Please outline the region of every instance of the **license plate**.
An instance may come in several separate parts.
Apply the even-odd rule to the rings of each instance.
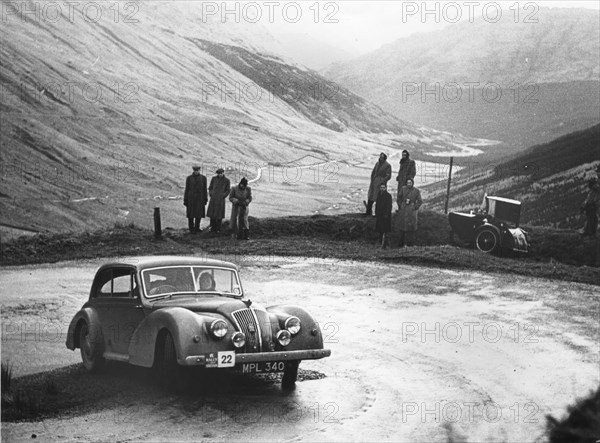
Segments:
[[[205,368],[216,368],[235,367],[235,351],[222,351],[217,353],[214,352],[205,354]]]
[[[285,369],[285,363],[280,361],[281,362],[262,362],[242,363],[242,373],[270,373],[283,372]]]

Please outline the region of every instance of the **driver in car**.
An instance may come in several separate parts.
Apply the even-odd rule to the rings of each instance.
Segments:
[[[198,284],[199,290],[204,291],[210,291],[215,290],[215,282],[211,275],[207,272],[201,273],[198,279]]]

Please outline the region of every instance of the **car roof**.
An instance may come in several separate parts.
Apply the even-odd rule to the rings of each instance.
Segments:
[[[488,199],[498,201],[504,202],[510,204],[517,205],[521,205],[521,202],[516,200],[506,198],[502,197],[492,196],[487,196]]]
[[[129,257],[117,261],[105,263],[101,267],[101,269],[116,267],[134,267],[139,270],[163,266],[191,265],[198,266],[209,266],[229,268],[236,270],[238,269],[235,264],[228,262],[214,259],[210,259],[206,257],[182,256],[139,256],[135,257]]]

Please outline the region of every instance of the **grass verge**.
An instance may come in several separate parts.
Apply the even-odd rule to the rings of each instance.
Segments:
[[[217,234],[208,232],[192,235],[184,229],[166,229],[160,239],[155,239],[152,231],[131,225],[120,225],[90,233],[66,233],[19,238],[1,245],[0,265],[17,265],[43,263],[78,259],[101,258],[119,259],[126,256],[176,254],[205,254],[210,257],[243,263],[258,255],[267,261],[271,256],[295,257],[304,256],[320,260],[341,259],[388,262],[502,273],[508,273],[600,285],[600,247],[598,239],[581,239],[576,232],[543,228],[524,228],[530,232],[531,250],[528,254],[505,254],[501,256],[485,255],[464,244],[453,244],[450,240],[448,223],[445,214],[424,211],[420,216],[416,247],[397,249],[398,239],[394,232],[390,237],[391,247],[382,250],[377,242],[377,234],[374,229],[376,219],[358,214],[301,216],[258,219],[250,218],[251,238],[249,242],[232,240],[227,233]]]

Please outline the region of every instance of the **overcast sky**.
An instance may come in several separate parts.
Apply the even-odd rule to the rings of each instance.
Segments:
[[[515,4],[526,10],[521,11],[518,20],[522,21],[529,17],[534,18],[541,7],[552,7],[573,8],[580,7],[599,10],[600,4],[597,0],[587,1],[541,1],[533,2],[501,1],[495,2],[475,1],[476,5],[469,6],[469,1],[450,1],[425,2],[427,9],[433,12],[423,17],[422,1],[345,1],[332,2],[322,1],[318,2],[308,1],[297,2],[302,6],[301,17],[295,22],[297,15],[293,7],[287,7],[285,15],[282,8],[292,2],[281,1],[279,6],[282,10],[273,9],[273,23],[263,20],[273,34],[286,33],[309,33],[314,37],[322,41],[346,50],[356,55],[374,50],[385,44],[414,33],[440,29],[459,19],[467,20],[471,17],[478,19],[487,17],[493,20],[495,13],[495,5],[499,4],[503,10],[502,14],[515,18]]]

